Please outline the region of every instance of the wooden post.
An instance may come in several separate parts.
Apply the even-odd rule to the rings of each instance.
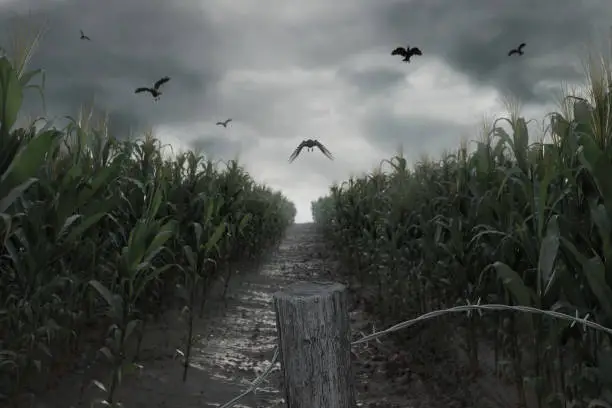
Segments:
[[[281,291],[274,294],[274,302],[282,373],[284,377],[284,389],[288,408],[352,408],[356,407],[351,366],[350,325],[346,287],[342,284],[329,282],[298,282]]]

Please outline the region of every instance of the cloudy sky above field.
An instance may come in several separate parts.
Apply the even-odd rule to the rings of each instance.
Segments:
[[[199,147],[220,160],[238,157],[254,178],[282,191],[298,205],[298,221],[310,220],[310,201],[327,193],[329,184],[369,170],[402,147],[410,161],[425,153],[436,156],[444,149],[455,148],[462,136],[472,140],[483,117],[502,113],[501,95],[514,95],[523,100],[525,116],[541,119],[543,113],[553,108],[561,83],[581,83],[584,78],[581,59],[587,47],[606,50],[612,11],[608,0],[305,0],[0,0],[0,27],[10,27],[7,22],[20,14],[31,12],[34,18],[45,19],[49,27],[30,66],[47,70],[46,98],[49,115],[74,115],[82,104],[92,104],[109,112],[114,130],[152,126],[159,138],[177,148]],[[336,155],[333,162],[318,153],[303,153],[291,166],[286,159],[301,140],[316,137]],[[171,77],[158,104],[145,95],[134,95],[134,87],[149,85],[165,74]],[[388,54],[394,47],[408,44],[422,48],[424,55],[407,64]],[[508,58],[505,53],[522,41],[528,43],[523,58]],[[40,113],[40,105],[33,92],[26,103],[33,115]],[[226,130],[215,125],[216,120],[235,118]],[[81,27],[92,39],[91,43],[78,39]]]

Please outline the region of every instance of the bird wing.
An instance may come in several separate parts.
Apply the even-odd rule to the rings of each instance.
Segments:
[[[410,50],[410,54],[415,55],[423,56],[422,55],[422,51],[417,47],[415,47]]]
[[[230,118],[228,118],[225,122],[226,125],[233,120]]]
[[[80,35],[83,36],[84,36],[84,34],[83,30],[80,30]]]
[[[323,145],[318,141],[316,139],[314,142],[316,147],[317,146],[320,149],[323,154],[331,160],[333,160],[333,156],[329,150]]]
[[[306,141],[302,141],[300,144],[291,155],[289,159],[289,161],[290,163],[294,161],[300,153],[302,149],[306,146]]]
[[[523,49],[526,45],[526,43],[522,43],[518,46],[518,50],[522,50],[522,47]]]
[[[225,126],[224,122],[217,122],[216,125]]]
[[[513,49],[508,52],[508,56],[511,56],[515,54],[517,54],[520,52],[516,49]]]
[[[400,55],[405,57],[407,54],[407,50],[402,47],[398,47],[392,51],[391,55]]]
[[[157,90],[163,84],[169,81],[170,79],[170,77],[166,76],[160,79],[156,82],[155,81],[154,88]]]
[[[153,90],[149,88],[144,87],[140,87],[135,90],[135,94],[136,93],[146,92],[153,93]]]

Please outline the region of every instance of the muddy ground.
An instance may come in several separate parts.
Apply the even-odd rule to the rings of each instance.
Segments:
[[[182,366],[175,350],[183,348],[184,327],[176,313],[168,313],[160,324],[147,330],[139,364],[143,367],[136,373],[125,377],[116,398],[127,408],[154,407],[172,408],[219,407],[248,388],[250,382],[266,369],[276,344],[275,320],[272,303],[272,293],[298,280],[322,279],[346,282],[338,275],[339,267],[313,224],[298,224],[290,228],[280,246],[258,267],[240,271],[231,282],[226,303],[220,300],[220,289],[213,294],[204,318],[195,320],[193,362],[186,382],[182,382]],[[375,343],[355,348],[354,374],[359,407],[509,407],[515,404],[510,397],[484,398],[477,384],[467,384],[465,370],[454,358],[436,353],[435,347],[427,351],[414,347],[398,347],[390,340],[384,339],[381,344]],[[90,385],[80,397],[81,384],[89,384],[93,378],[99,378],[105,373],[77,371],[59,380],[52,390],[31,400],[30,406],[49,408],[88,407],[101,392]],[[283,406],[283,394],[279,391],[280,375],[278,364],[261,389],[241,400],[237,407],[262,407]],[[351,324],[355,339],[360,337],[360,332],[371,332],[375,321],[364,312],[358,291],[352,291]],[[480,388],[492,390],[506,387],[493,378],[483,378]]]

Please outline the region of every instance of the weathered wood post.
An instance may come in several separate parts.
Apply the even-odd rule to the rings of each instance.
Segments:
[[[281,291],[274,294],[274,302],[280,354],[281,368],[284,378],[284,388],[288,408],[352,408],[356,407],[351,368],[350,326],[346,288],[343,284],[328,282],[298,282]]]

